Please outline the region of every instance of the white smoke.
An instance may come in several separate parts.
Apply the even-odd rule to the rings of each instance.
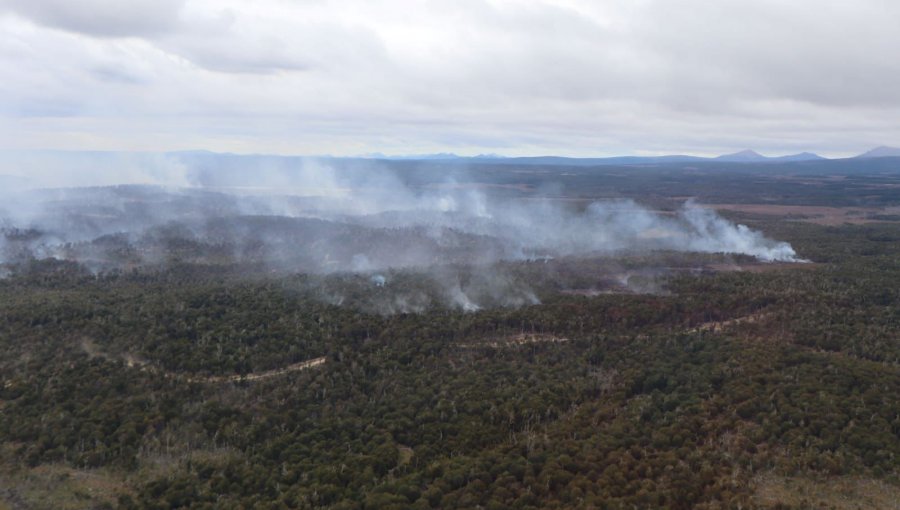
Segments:
[[[687,202],[681,211],[680,215],[692,229],[687,251],[744,254],[749,255],[768,262],[777,261],[796,262],[800,261],[795,251],[787,242],[776,242],[766,238],[759,232],[751,230],[745,225],[732,223],[722,218],[710,209],[701,207],[691,202]]]
[[[241,166],[226,156],[194,161],[190,155],[89,155],[81,159],[61,153],[3,159],[6,173],[29,178],[38,185],[56,184],[52,190],[20,188],[0,194],[0,263],[21,259],[22,255],[90,260],[101,265],[109,244],[128,252],[132,262],[157,263],[168,259],[167,245],[155,241],[175,236],[215,251],[216,256],[270,263],[284,270],[322,273],[340,271],[374,273],[393,268],[427,267],[457,263],[485,265],[505,260],[534,260],[568,256],[640,253],[658,250],[749,255],[761,261],[801,262],[791,245],[769,239],[760,232],[726,220],[712,210],[690,201],[675,211],[654,211],[631,200],[600,200],[583,207],[545,197],[501,198],[483,184],[475,184],[458,168],[437,180],[430,176],[411,183],[417,172],[401,173],[381,162],[346,168],[322,159],[293,160],[265,157],[241,159]],[[489,301],[520,305],[535,303],[537,298],[496,276],[474,289],[446,280],[447,299],[470,311],[483,306],[471,298],[476,294]],[[114,187],[110,185],[135,183],[165,185],[161,187]],[[414,300],[413,308],[421,307],[421,300]]]
[[[724,219],[714,211],[689,200],[672,215],[653,211],[631,200],[599,201],[592,203],[582,212],[574,211],[559,202],[545,199],[520,201],[491,202],[482,195],[475,196],[470,192],[461,200],[451,197],[436,197],[429,208],[429,200],[419,199],[417,206],[397,215],[395,210],[357,219],[365,225],[392,228],[429,226],[435,238],[447,232],[434,227],[501,239],[506,249],[503,257],[513,259],[532,259],[550,256],[653,250],[750,255],[762,261],[800,261],[790,244],[767,239],[762,233]]]

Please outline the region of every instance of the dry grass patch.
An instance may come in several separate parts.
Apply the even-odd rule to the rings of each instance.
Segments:
[[[773,314],[767,313],[759,313],[735,318],[722,321],[715,321],[703,323],[694,328],[689,329],[688,332],[711,332],[718,333],[732,326],[743,324],[748,324],[757,323],[769,318]]]
[[[889,510],[900,509],[900,487],[879,480],[857,477],[825,477],[821,478],[785,477],[772,473],[757,475],[752,481],[754,488],[754,501],[762,507],[773,507],[780,504],[796,508],[832,508],[838,510],[878,510],[882,509]]]
[[[889,215],[896,214],[896,208],[856,207],[842,207],[768,204],[702,204],[706,207],[712,208],[718,211],[731,211],[762,215],[783,217],[828,226],[837,226],[845,224],[884,223],[894,223],[889,220],[878,219],[878,215]]]
[[[120,495],[133,493],[124,478],[107,469],[77,469],[60,464],[47,464],[28,469],[3,470],[0,474],[0,509],[5,508],[49,508],[63,510],[77,510],[107,507],[114,508]]]

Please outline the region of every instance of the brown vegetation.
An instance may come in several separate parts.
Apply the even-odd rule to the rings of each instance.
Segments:
[[[845,224],[896,223],[896,221],[879,219],[878,215],[897,215],[897,207],[876,208],[872,207],[841,207],[798,205],[759,204],[703,204],[706,206],[721,211],[732,211],[753,214],[781,217],[828,226],[836,226]]]
[[[779,505],[795,508],[828,508],[838,510],[856,510],[860,509],[883,510],[893,510],[900,509],[900,488],[875,479],[849,476],[825,477],[787,477],[772,473],[761,473],[753,479],[755,502],[761,506],[767,507]]]

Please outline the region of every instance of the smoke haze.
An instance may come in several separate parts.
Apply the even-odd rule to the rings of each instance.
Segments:
[[[494,192],[489,186],[472,186],[464,168],[457,168],[435,180],[410,184],[411,178],[376,162],[341,169],[320,158],[290,164],[278,159],[259,158],[252,168],[229,168],[227,164],[203,166],[186,157],[146,155],[126,159],[108,154],[91,155],[76,164],[66,157],[55,167],[54,154],[19,164],[20,176],[30,181],[14,192],[5,192],[0,210],[0,260],[7,265],[34,259],[53,258],[77,261],[96,271],[172,262],[257,264],[280,271],[320,274],[342,272],[367,273],[375,287],[391,286],[383,271],[413,268],[428,273],[443,291],[443,299],[462,309],[475,310],[487,303],[516,306],[538,302],[534,294],[498,272],[475,271],[462,281],[457,272],[433,269],[457,265],[484,267],[503,261],[533,261],[575,256],[609,256],[659,251],[740,254],[766,261],[799,261],[790,244],[769,239],[761,233],[729,221],[690,200],[674,211],[654,211],[631,200],[604,200],[581,204],[536,195],[516,197]],[[412,292],[385,310],[412,311],[426,307],[434,298]],[[322,296],[337,304],[341,297]],[[55,177],[57,186],[44,189]]]

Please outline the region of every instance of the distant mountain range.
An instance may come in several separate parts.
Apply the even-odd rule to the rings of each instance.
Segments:
[[[713,158],[719,161],[756,163],[759,162],[780,162],[803,161],[819,160],[826,159],[816,154],[808,152],[804,152],[796,154],[776,157],[770,157],[764,156],[752,150],[747,149],[736,153],[723,155]]]
[[[554,165],[563,164],[583,166],[594,165],[637,165],[698,162],[755,163],[779,163],[820,161],[829,159],[816,154],[808,152],[779,156],[766,156],[752,150],[748,149],[734,153],[721,155],[716,157],[706,157],[682,155],[648,156],[626,156],[595,158],[584,158],[557,156],[507,157],[492,154],[467,157],[448,153],[401,156],[388,156],[381,154],[372,154],[364,156],[365,159],[403,160],[462,161],[466,160],[484,163],[502,163]],[[878,147],[853,158],[900,157],[900,148],[886,147]]]
[[[486,166],[632,167],[715,168],[721,165],[722,170],[754,167],[776,169],[788,166],[801,169],[828,171],[853,171],[860,168],[900,169],[900,148],[881,146],[851,158],[828,159],[808,152],[782,156],[766,156],[750,149],[714,157],[681,155],[584,158],[555,156],[507,157],[491,154],[464,156],[449,153],[396,156],[377,154],[356,157],[298,156],[217,153],[208,151],[180,151],[164,153],[139,152],[68,151],[38,150],[0,151],[0,193],[37,186],[56,187],[120,184],[123,168],[136,175],[134,182],[167,184],[183,182],[212,186],[253,186],[253,175],[266,173],[274,179],[304,169],[305,162],[320,162],[346,173],[363,176],[369,174],[374,163],[409,169],[454,167],[471,165]]]

